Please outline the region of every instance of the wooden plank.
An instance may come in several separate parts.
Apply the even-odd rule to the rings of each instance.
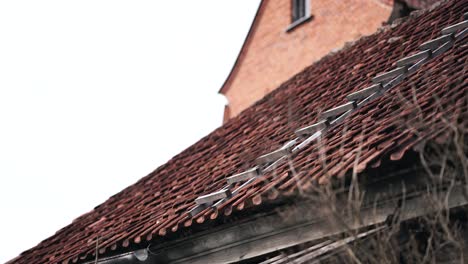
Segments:
[[[290,263],[290,260],[293,259],[300,257],[306,254],[314,251],[318,249],[333,243],[333,241],[331,240],[325,240],[325,241],[314,245],[306,249],[300,251],[296,253],[284,256],[283,254],[282,256],[283,258],[271,264],[286,264]],[[265,264],[263,261],[261,264]]]
[[[359,233],[359,234],[355,236],[351,236],[334,242],[324,246],[314,251],[304,255],[290,262],[291,263],[297,264],[302,263],[307,263],[311,260],[313,260],[320,256],[332,251],[336,250],[341,247],[354,241],[373,234],[383,229],[385,227],[377,227],[375,228],[365,232]]]
[[[442,34],[446,35],[449,34],[456,33],[457,31],[464,30],[466,28],[468,28],[468,21],[464,21],[447,27],[443,29],[442,30]]]
[[[212,205],[209,203],[206,204],[201,204],[197,205],[193,208],[188,211],[188,214],[192,217],[194,217],[204,210],[210,206]]]
[[[374,93],[379,91],[382,89],[382,85],[379,83],[366,88],[352,93],[346,96],[347,100],[350,101],[356,101],[361,100],[369,96]]]
[[[316,132],[307,138],[295,147],[294,147],[292,151],[293,153],[300,150],[301,149],[305,148],[307,146],[312,142],[322,136],[323,131],[318,131]]]
[[[399,60],[396,64],[400,67],[412,65],[419,61],[423,59],[429,58],[431,55],[431,50],[425,50],[420,52],[406,57]]]
[[[243,181],[253,178],[257,177],[260,175],[260,171],[258,167],[254,167],[241,173],[231,176],[227,178],[227,182],[228,184],[232,184]]]
[[[462,39],[468,35],[468,28],[466,29],[465,29],[457,34],[456,33],[455,39],[457,40]]]
[[[407,74],[411,74],[415,72],[425,63],[430,59],[428,58],[424,58],[426,59],[423,59],[412,65],[408,68],[408,70]],[[433,55],[431,52],[431,57],[433,57]],[[395,86],[394,84],[393,86]]]
[[[327,119],[335,117],[348,111],[353,109],[357,106],[355,102],[353,101],[354,102],[349,102],[344,104],[328,110],[322,113],[321,116],[323,119]]]
[[[444,53],[453,47],[454,43],[453,41],[449,41],[451,42],[447,42],[442,45],[437,49],[433,51],[433,57],[436,57]]]
[[[453,41],[453,34],[447,34],[435,39],[425,42],[419,46],[419,49],[422,50],[434,50],[438,48],[443,44],[450,41]]]
[[[308,136],[318,131],[326,128],[327,126],[328,128],[329,122],[326,120],[322,120],[312,125],[296,130],[295,133],[298,136]]]
[[[399,67],[393,70],[379,74],[375,77],[372,80],[373,83],[380,83],[384,81],[390,80],[400,75],[402,75],[406,73],[407,71],[407,67],[403,66],[404,67]]]
[[[218,200],[228,197],[232,194],[231,193],[229,189],[225,189],[223,190],[222,190],[204,195],[199,197],[195,199],[195,203],[199,205],[202,204],[206,204],[211,203]]]
[[[260,166],[273,162],[284,156],[289,155],[291,152],[292,147],[295,145],[297,140],[296,139],[288,142],[282,147],[279,149],[261,156],[256,159],[256,164]]]

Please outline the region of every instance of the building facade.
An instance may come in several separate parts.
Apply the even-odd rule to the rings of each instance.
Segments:
[[[227,97],[228,103],[225,109],[224,122],[235,116],[304,68],[332,51],[341,48],[345,43],[373,33],[384,23],[388,21],[392,13],[394,0],[302,0],[298,1],[284,0],[279,1],[263,0],[260,5],[244,44],[232,69],[219,92]]]

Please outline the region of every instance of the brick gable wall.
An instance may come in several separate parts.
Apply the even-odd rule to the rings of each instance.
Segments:
[[[238,114],[308,65],[324,56],[334,49],[342,47],[344,43],[372,33],[388,19],[391,13],[393,0],[312,0],[310,4],[312,19],[286,33],[286,28],[291,24],[291,0],[264,0],[257,15],[256,21],[239,57],[235,67],[221,91],[227,97],[229,106],[225,109],[225,121]]]

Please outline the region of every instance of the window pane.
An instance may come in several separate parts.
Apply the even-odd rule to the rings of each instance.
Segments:
[[[306,1],[308,0],[292,0],[292,20],[293,22],[303,17],[305,17],[306,13]]]
[[[300,0],[299,3],[299,17],[304,17],[305,15],[305,0]]]

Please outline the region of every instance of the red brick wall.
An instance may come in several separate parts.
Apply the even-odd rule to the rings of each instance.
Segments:
[[[392,10],[392,0],[311,0],[310,8],[313,18],[289,32],[284,31],[291,22],[291,0],[264,0],[257,15],[256,25],[250,35],[230,76],[222,89],[222,93],[227,97],[229,106],[226,108],[225,119],[233,117],[301,70],[328,53],[333,49],[342,47],[345,42],[358,38],[363,35],[371,34],[388,19]]]

